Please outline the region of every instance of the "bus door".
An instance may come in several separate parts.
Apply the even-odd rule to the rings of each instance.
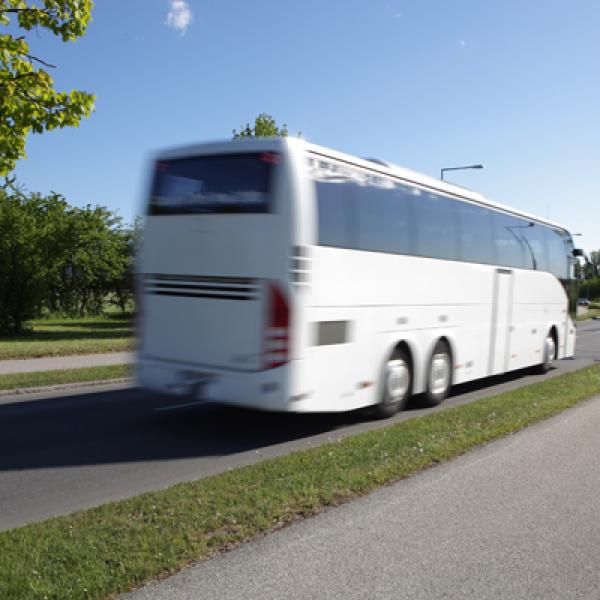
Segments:
[[[512,328],[513,271],[509,269],[497,268],[494,277],[492,313],[488,374],[491,375],[506,372],[510,350],[510,335]]]

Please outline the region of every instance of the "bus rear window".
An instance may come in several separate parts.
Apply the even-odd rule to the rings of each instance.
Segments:
[[[255,153],[251,154],[232,154],[212,156],[202,156],[160,161],[155,164],[155,173],[149,205],[149,215],[161,215],[213,213],[266,213],[272,211],[272,194],[274,165],[279,161],[278,155],[271,153]]]

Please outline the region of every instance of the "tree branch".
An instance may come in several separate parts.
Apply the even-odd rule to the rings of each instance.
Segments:
[[[4,9],[0,8],[0,13],[11,13],[32,12],[37,13],[42,12],[46,12],[41,9],[36,7],[31,7],[27,8],[14,8]]]
[[[56,68],[56,65],[55,65],[48,63],[41,59],[32,55],[23,53],[18,53],[22,56],[26,56],[26,57],[31,60],[29,61],[34,60],[50,68]]]

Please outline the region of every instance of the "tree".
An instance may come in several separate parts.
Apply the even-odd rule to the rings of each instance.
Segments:
[[[0,175],[6,175],[15,168],[17,160],[25,156],[25,142],[29,132],[39,133],[59,127],[77,126],[82,117],[87,117],[93,109],[94,96],[84,91],[56,92],[53,79],[43,67],[55,67],[32,54],[24,35],[17,36],[10,34],[0,34]],[[16,27],[10,20],[16,16],[16,25],[26,32],[42,26],[66,42],[74,40],[84,34],[91,17],[92,0],[43,0],[43,7],[36,6],[27,0],[0,0],[0,25]]]
[[[136,254],[141,240],[142,232],[142,222],[139,216],[134,219],[132,226],[128,228],[121,228],[116,233],[119,239],[120,247],[121,267],[110,282],[111,302],[119,307],[123,315],[134,303],[134,275]]]
[[[0,188],[0,333],[14,333],[21,330],[25,321],[35,316],[39,310],[46,293],[47,262],[44,250],[49,231],[45,215],[46,200],[39,195],[32,195],[28,198],[20,190],[9,191],[5,188]]]
[[[597,251],[591,251],[590,254],[590,263],[592,264],[593,270],[595,276],[600,276],[600,250],[595,250]]]
[[[283,124],[281,128],[277,126],[273,117],[265,113],[261,113],[256,117],[253,129],[248,123],[238,131],[233,130],[233,139],[249,137],[274,137],[287,136],[288,134],[287,125]]]

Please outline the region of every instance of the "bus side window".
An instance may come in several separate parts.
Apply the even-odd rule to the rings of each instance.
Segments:
[[[318,245],[346,248],[354,247],[352,225],[353,220],[352,209],[352,185],[346,182],[334,181],[316,181],[318,228]]]
[[[464,261],[479,263],[495,264],[493,237],[492,220],[490,211],[481,207],[466,203],[457,203],[459,215],[459,235],[461,258]]]
[[[453,260],[459,259],[458,246],[458,226],[457,222],[458,214],[455,201],[447,197],[423,191],[415,190],[421,193],[417,195],[413,191],[416,227],[418,231],[418,245],[417,254],[421,256]]]
[[[532,250],[528,248],[521,235],[523,228],[528,226],[528,222],[503,213],[493,212],[492,217],[494,228],[494,250],[496,263],[500,265],[514,268],[533,269],[534,263]]]
[[[364,250],[401,254],[415,254],[413,238],[414,229],[411,203],[407,201],[400,188],[389,181],[386,185],[357,187],[356,211],[357,215],[357,244],[359,249]]]
[[[535,258],[535,269],[549,272],[548,254],[547,249],[547,228],[541,224],[530,222],[522,226],[519,231]]]
[[[548,270],[554,274],[558,279],[569,279],[572,254],[572,244],[570,238],[566,233],[547,227],[544,232],[547,240],[548,256]]]

